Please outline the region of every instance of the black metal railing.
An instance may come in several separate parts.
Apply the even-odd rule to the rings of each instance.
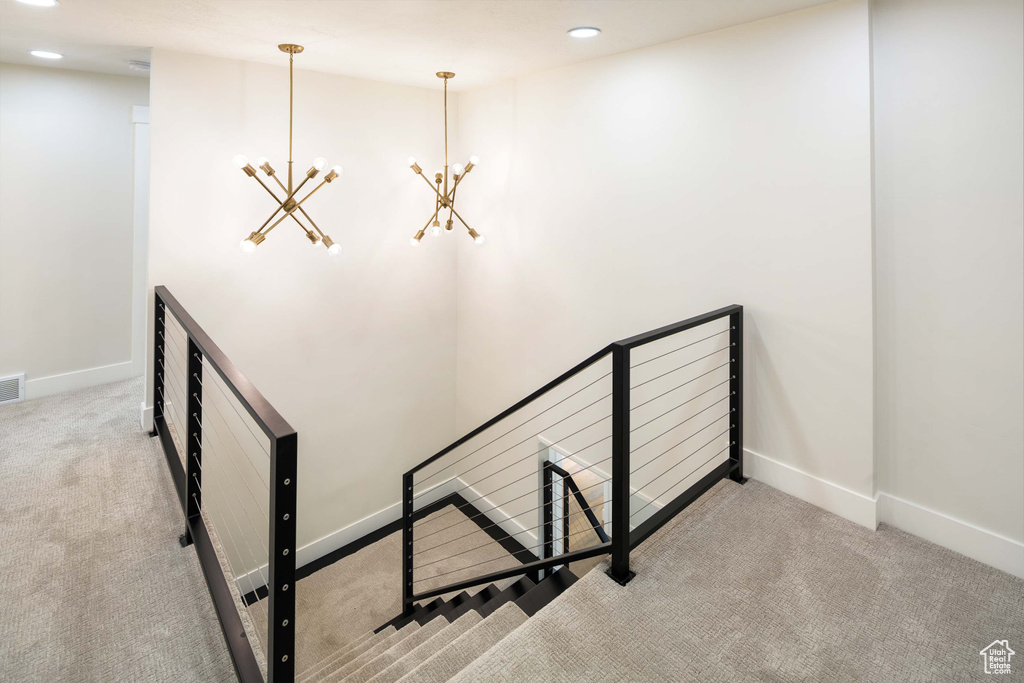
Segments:
[[[629,552],[724,476],[742,482],[742,306],[733,305],[621,341],[612,343],[403,475],[403,611],[409,613],[417,601],[523,574],[539,578],[558,566],[611,553],[610,575],[624,585],[631,577]],[[568,520],[572,513],[586,518],[578,531],[572,531]],[[554,450],[573,464],[572,473],[550,456]],[[572,498],[579,502],[579,510],[569,511]],[[573,536],[589,539],[580,548]]]
[[[180,539],[183,546],[194,544],[239,679],[245,683],[260,681],[287,683],[294,681],[297,434],[165,288],[155,287],[153,435],[159,437],[185,516],[185,532]]]
[[[572,537],[581,535],[572,531],[573,526],[571,520],[573,516],[584,516],[583,526],[593,530],[593,540],[600,544],[610,543],[610,538],[604,528],[603,522],[599,521],[591,503],[586,497],[570,472],[549,460],[542,464],[543,471],[544,521],[543,527],[544,539],[544,558],[552,558],[570,552],[572,546],[577,544],[571,542]],[[545,575],[552,575],[559,567],[551,567],[544,570]],[[579,545],[584,548],[591,546],[585,537]],[[577,513],[572,510],[573,500],[580,509]],[[592,484],[588,489],[596,488]],[[559,476],[560,481],[553,478]]]

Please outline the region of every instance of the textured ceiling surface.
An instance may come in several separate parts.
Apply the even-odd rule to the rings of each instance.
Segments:
[[[450,84],[454,90],[485,86],[507,79],[821,4],[828,0],[62,0],[58,8],[47,9],[27,6],[11,0],[0,0],[0,61],[128,74],[127,61],[148,58],[150,48],[165,48],[220,57],[280,64],[286,60],[275,45],[291,41],[307,47],[295,67],[396,83],[436,88],[435,71],[452,70],[459,76]],[[565,31],[576,26],[598,26],[602,35],[586,40],[568,38]],[[43,49],[65,53],[65,59],[48,63],[28,56],[29,49]]]

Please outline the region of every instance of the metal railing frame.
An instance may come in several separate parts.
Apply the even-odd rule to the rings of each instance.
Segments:
[[[416,602],[439,595],[515,576],[547,571],[557,566],[607,553],[612,555],[608,576],[624,586],[635,576],[629,567],[629,552],[726,476],[742,484],[746,480],[743,475],[743,306],[731,305],[610,344],[416,466],[403,475],[402,525],[403,614],[410,614]],[[609,355],[612,359],[612,502],[612,518],[612,533],[610,541],[588,548],[566,553],[418,593],[414,591],[413,545],[414,499],[414,475],[421,470]],[[630,479],[630,354],[636,348],[724,318],[729,319],[729,339],[730,441],[728,458],[634,529],[630,529],[629,501],[631,496]],[[544,505],[549,507],[551,494],[547,493]]]
[[[203,359],[207,362],[270,441],[269,538],[267,678],[267,683],[290,683],[294,681],[295,616],[296,496],[297,433],[228,358],[164,286],[156,286],[154,297],[153,437],[158,435],[180,499],[185,519],[185,532],[180,539],[183,545],[194,545],[239,679],[244,683],[262,682],[264,678],[244,629],[237,607],[202,514],[202,404]],[[165,419],[163,398],[165,367],[164,336],[168,310],[186,333],[188,346],[186,432],[190,440],[184,444],[186,465],[182,465]]]

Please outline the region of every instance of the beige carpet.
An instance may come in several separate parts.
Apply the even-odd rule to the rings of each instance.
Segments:
[[[631,561],[638,577],[621,588],[599,570],[590,573],[455,678],[452,682],[505,681],[981,681],[995,678],[984,674],[979,651],[998,638],[1024,653],[1024,581],[889,527],[873,532],[752,480],[744,487],[726,481],[637,549]],[[1012,662],[1015,673],[1000,680],[1024,680],[1024,654]]]
[[[161,449],[139,428],[139,405],[143,391],[141,379],[0,407],[0,577],[0,680],[21,682],[235,681],[234,672],[194,550],[181,548],[176,539],[184,530],[181,512]]]

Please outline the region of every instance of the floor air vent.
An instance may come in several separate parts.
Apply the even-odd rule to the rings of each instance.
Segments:
[[[8,377],[0,378],[0,404],[11,403],[24,400],[25,394],[24,388],[25,382],[25,375],[21,374]]]

